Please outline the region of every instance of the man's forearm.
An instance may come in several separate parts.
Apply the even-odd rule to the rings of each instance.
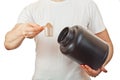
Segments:
[[[113,45],[108,33],[106,29],[105,30],[101,32],[96,34],[96,36],[97,36],[103,40],[107,43],[108,43],[109,47],[109,51],[108,56],[104,64],[102,65],[104,66],[108,64],[108,63],[111,59],[113,55]]]
[[[109,51],[108,56],[104,64],[104,66],[108,64],[108,63],[111,59],[113,55],[113,44],[110,42],[108,42],[109,47]]]
[[[14,28],[6,34],[5,39],[5,43],[4,41],[5,48],[9,50],[17,48],[19,45],[20,47],[20,45],[24,39],[24,37],[20,29],[20,25],[22,24],[19,24],[14,27],[16,28]]]

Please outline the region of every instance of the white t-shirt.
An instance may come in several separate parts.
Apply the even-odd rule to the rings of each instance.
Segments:
[[[61,2],[55,2],[51,0],[39,0],[39,1],[29,5],[30,6],[25,7],[21,13],[18,19],[18,23],[26,23],[31,22],[36,23],[42,26],[49,22],[50,23],[53,25],[53,37],[46,37],[43,31],[35,37],[36,47],[36,57],[35,72],[33,78],[33,80],[90,80],[89,76],[81,69],[79,64],[72,60],[67,57],[61,53],[59,49],[59,45],[57,42],[57,38],[60,32],[64,27],[68,26],[70,27],[76,25],[80,25],[94,33],[97,33],[103,31],[105,28],[99,11],[95,3],[91,0],[65,0]]]

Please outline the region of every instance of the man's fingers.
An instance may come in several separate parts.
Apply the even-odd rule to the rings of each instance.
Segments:
[[[106,74],[107,72],[107,71],[104,67],[100,69],[102,70],[101,71],[105,72]]]
[[[29,23],[29,25],[31,25],[33,27],[40,27],[40,25],[33,23]]]
[[[45,28],[44,27],[34,23],[29,23],[29,25],[31,25],[35,30],[36,31],[41,31]]]
[[[37,29],[40,31],[44,30],[44,26],[43,28],[42,26]]]

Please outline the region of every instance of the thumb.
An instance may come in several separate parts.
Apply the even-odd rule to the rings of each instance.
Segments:
[[[107,73],[107,70],[103,67],[102,66],[101,71],[102,71],[106,73]]]
[[[40,28],[39,26],[39,31],[45,30],[44,29],[44,27],[42,25]]]

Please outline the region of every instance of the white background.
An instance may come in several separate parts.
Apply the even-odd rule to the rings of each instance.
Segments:
[[[6,32],[12,29],[16,23],[18,16],[23,8],[33,2],[38,0],[0,0],[0,80],[31,80],[34,72],[35,54],[35,47],[34,40],[32,39],[26,39],[20,47],[14,50],[8,51],[4,48],[4,39]],[[111,38],[114,45],[114,55],[111,61],[106,67],[106,68],[108,71],[108,73],[101,73],[98,77],[94,78],[91,79],[96,80],[119,80],[120,69],[120,51],[119,53],[120,45],[120,27],[120,0],[94,0],[98,6],[100,10],[104,22],[107,28]]]

